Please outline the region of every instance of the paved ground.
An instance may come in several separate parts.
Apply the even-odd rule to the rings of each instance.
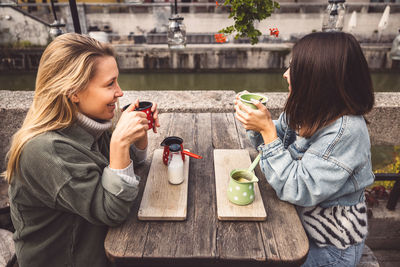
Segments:
[[[400,267],[400,244],[399,240],[400,232],[400,203],[397,204],[394,211],[390,211],[386,209],[387,200],[379,200],[379,205],[372,207],[372,218],[369,219],[369,232],[370,236],[367,238],[367,242],[377,260],[378,260],[380,267]]]
[[[399,267],[400,265],[400,249],[398,250],[373,250],[373,252],[376,258],[377,258],[380,265],[380,267]]]

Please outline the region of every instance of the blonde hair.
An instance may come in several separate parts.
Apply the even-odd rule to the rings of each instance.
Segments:
[[[76,120],[77,106],[69,99],[72,95],[86,89],[90,79],[94,76],[96,69],[96,60],[100,57],[115,56],[113,49],[109,46],[89,37],[73,33],[67,33],[58,37],[48,45],[41,58],[36,79],[35,92],[33,102],[27,114],[22,126],[15,134],[12,140],[10,149],[7,154],[8,161],[6,171],[2,174],[9,184],[16,170],[18,173],[20,156],[24,145],[34,137],[45,132],[65,128],[71,125]]]

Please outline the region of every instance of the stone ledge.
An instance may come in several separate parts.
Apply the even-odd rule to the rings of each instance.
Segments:
[[[138,98],[141,100],[149,100],[157,103],[160,113],[170,112],[203,113],[207,112],[216,113],[234,112],[234,108],[233,101],[236,93],[233,91],[125,91],[123,96],[120,100],[120,106],[122,107]],[[371,143],[379,145],[400,145],[399,133],[400,129],[400,93],[393,92],[382,92],[375,94],[376,101],[375,106],[371,113],[366,116],[370,122],[369,127],[371,138]],[[14,131],[15,127],[19,127],[32,101],[34,92],[32,91],[14,91],[0,90],[0,118],[3,126],[0,130],[0,136],[9,138],[10,134]],[[274,119],[282,112],[287,97],[287,93],[263,93],[269,97],[268,106]],[[2,146],[0,143],[0,157]]]
[[[147,100],[158,103],[159,112],[164,113],[180,112],[191,113],[203,113],[207,112],[214,113],[234,112],[234,106],[233,102],[236,94],[234,91],[207,91],[124,91],[124,96],[120,98],[120,106],[122,107],[138,98],[141,100]],[[27,110],[32,102],[34,93],[33,91],[16,91],[0,90],[0,110]],[[269,97],[268,107],[272,110],[281,110],[283,107],[286,99],[287,93],[262,93]]]
[[[124,91],[124,96],[120,98],[121,107],[138,98],[141,100],[149,100],[158,103],[160,112],[175,112],[198,113],[209,112],[213,113],[224,112],[233,112],[233,101],[236,94],[233,90],[209,91],[210,90],[188,91],[161,91]],[[18,91],[0,90],[0,109],[8,109],[27,110],[32,102],[34,93],[33,91]],[[375,94],[375,105],[374,110],[379,109],[383,109],[400,108],[400,93],[394,92],[379,92]],[[282,110],[286,100],[287,93],[261,93],[269,97],[268,107],[273,110],[277,109]]]
[[[234,112],[234,107],[233,103],[236,93],[233,91],[126,91],[120,101],[120,106],[122,107],[138,98],[141,100],[148,100],[158,103],[160,113],[227,113]],[[370,122],[369,129],[372,144],[379,145],[400,145],[399,135],[400,131],[400,93],[376,93],[376,104],[372,112],[366,116]],[[0,90],[0,171],[4,171],[4,159],[11,137],[17,130],[20,126],[33,99],[34,91],[6,91]],[[286,99],[288,93],[262,93],[269,97],[268,107],[274,119],[282,112]]]

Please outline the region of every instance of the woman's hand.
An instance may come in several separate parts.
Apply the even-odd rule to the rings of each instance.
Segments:
[[[252,130],[258,132],[263,136],[264,142],[266,144],[271,142],[277,138],[277,134],[275,126],[272,120],[271,115],[268,109],[259,101],[253,99],[253,103],[258,109],[253,109],[243,104],[239,99],[239,93],[235,100],[235,117],[242,123],[243,127],[247,130]]]
[[[131,144],[135,144],[136,147],[140,149],[145,149],[148,143],[147,139],[148,121],[145,113],[140,111],[134,111],[135,108],[139,106],[139,100],[137,100],[127,108],[122,114],[113,132],[110,143],[110,167],[114,169],[122,169],[126,167],[130,164],[130,158],[129,149]]]
[[[153,113],[153,121],[154,119],[153,128],[153,132],[156,133],[157,133],[157,128],[160,127],[159,118],[159,113],[157,107],[157,103],[152,102],[154,103],[153,104],[151,108],[151,112]],[[139,99],[135,99],[137,100],[133,103],[135,104],[126,109],[134,110],[139,107]],[[132,106],[132,109],[130,109],[131,107]]]
[[[139,106],[138,99],[135,103],[130,105],[122,114],[117,124],[112,136],[112,141],[117,141],[125,146],[129,146],[145,136],[148,129],[148,121],[144,112],[138,111],[134,111],[135,107]]]

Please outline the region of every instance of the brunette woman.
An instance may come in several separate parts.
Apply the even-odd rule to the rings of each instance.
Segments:
[[[372,83],[367,63],[359,44],[352,35],[341,32],[320,32],[307,35],[297,42],[293,48],[290,66],[283,76],[289,84],[289,95],[282,113],[277,121],[273,121],[267,108],[256,100],[257,111],[250,109],[237,100],[235,101],[236,117],[247,130],[251,141],[262,154],[260,164],[265,177],[280,199],[295,204],[309,239],[309,253],[304,266],[356,266],[361,257],[367,232],[367,216],[364,195],[364,188],[373,183],[374,177],[371,166],[370,141],[366,122],[364,115],[372,109],[374,102]]]

